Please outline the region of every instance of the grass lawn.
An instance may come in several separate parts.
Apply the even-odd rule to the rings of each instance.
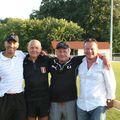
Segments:
[[[112,65],[115,75],[117,87],[116,92],[116,99],[119,100],[120,100],[120,62],[112,62]],[[107,120],[120,120],[120,111],[119,111],[112,109],[108,111],[107,114]]]

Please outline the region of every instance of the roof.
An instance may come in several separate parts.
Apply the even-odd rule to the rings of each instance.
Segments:
[[[75,50],[79,49],[83,49],[84,43],[83,41],[67,41],[69,42],[65,42],[70,46],[71,49],[77,49]],[[109,42],[98,42],[98,48],[101,49],[109,49],[110,45]],[[51,45],[52,49],[55,49],[57,44],[58,42],[59,44],[59,41],[53,40],[52,42],[51,40]]]

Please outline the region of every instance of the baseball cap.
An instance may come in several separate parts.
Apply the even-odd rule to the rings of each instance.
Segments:
[[[60,42],[56,45],[56,49],[60,49],[61,48],[65,49],[69,48],[69,45],[64,42]]]
[[[7,41],[10,42],[8,41],[15,40],[13,41],[19,42],[19,38],[18,35],[17,35],[13,33],[14,34],[10,34],[6,39],[6,41]]]

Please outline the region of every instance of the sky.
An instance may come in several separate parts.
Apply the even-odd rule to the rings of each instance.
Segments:
[[[29,19],[29,16],[32,12],[32,10],[38,10],[41,2],[43,0],[0,0],[0,19],[11,18],[18,18],[25,19]]]

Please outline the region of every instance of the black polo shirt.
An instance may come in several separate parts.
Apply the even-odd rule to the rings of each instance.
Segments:
[[[69,61],[68,61],[64,64],[60,64],[57,58],[54,58],[50,60],[49,65],[49,70],[51,74],[51,78],[50,93],[50,97],[52,102],[62,102],[74,100],[77,98],[77,91],[76,84],[77,68],[80,63],[81,63],[84,56],[75,56],[77,57],[70,58]]]
[[[29,56],[28,54],[24,60],[23,64],[24,70],[25,88],[25,96],[27,100],[33,100],[42,99],[46,97],[48,97],[49,93],[48,77],[48,62],[49,58],[46,56],[39,56],[35,62],[33,62],[27,58],[29,58]]]

